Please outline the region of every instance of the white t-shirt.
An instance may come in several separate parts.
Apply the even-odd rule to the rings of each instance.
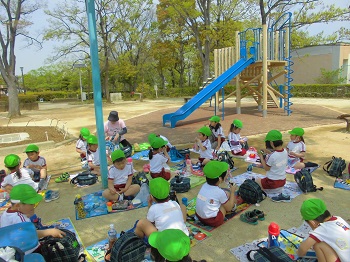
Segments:
[[[27,184],[33,187],[37,192],[38,188],[38,183],[37,183],[32,180],[32,175],[33,177],[34,173],[31,169],[24,168],[20,168],[21,178],[18,178],[16,174],[17,173],[13,173],[6,175],[2,183],[1,184],[1,188],[5,190],[5,186],[9,185],[13,186],[21,184]]]
[[[337,254],[341,262],[345,262],[349,261],[350,257],[350,225],[340,217],[334,215],[331,219],[326,222],[321,223],[317,228],[309,233],[310,237],[314,239],[317,242],[324,242],[331,246]]]
[[[46,162],[45,158],[44,158],[40,156],[39,156],[37,160],[35,161],[33,161],[28,158],[24,161],[23,166],[24,168],[28,168],[29,165],[37,165],[42,167],[46,167]],[[40,169],[33,168],[29,168],[35,172],[40,172]]]
[[[209,218],[216,217],[220,208],[221,205],[226,203],[229,199],[224,190],[222,189],[218,186],[213,186],[208,184],[208,183],[204,183],[197,196],[196,205],[196,212],[200,217],[205,219]]]
[[[197,144],[199,149],[200,158],[212,159],[213,157],[212,149],[210,140],[208,139],[204,140],[206,141],[201,141],[201,144],[206,148],[203,152],[199,146],[198,142]]]
[[[86,153],[87,151],[87,142],[86,140],[78,139],[76,143],[76,148],[81,150]]]
[[[225,138],[225,137],[222,126],[220,126],[215,132],[215,128],[211,127],[210,128],[213,135],[214,135],[217,139],[220,134],[221,138]]]
[[[282,180],[286,179],[286,173],[285,171],[287,167],[288,158],[288,154],[285,148],[281,150],[277,150],[270,154],[266,156],[266,165],[270,167],[270,170],[266,172],[267,179],[268,178],[272,180]]]
[[[152,159],[150,159],[150,172],[153,173],[160,173],[162,170],[164,166],[168,161],[168,157],[167,159],[164,155],[165,154],[159,153],[153,155]]]
[[[297,154],[302,152],[306,152],[306,147],[305,143],[301,141],[297,142],[290,141],[287,146],[287,148],[288,152],[292,152],[297,153]],[[288,165],[292,167],[298,162],[303,161],[303,159],[295,156],[288,154]]]
[[[123,170],[118,169],[113,165],[109,170],[108,174],[108,178],[109,180],[113,180],[114,185],[117,185],[126,184],[128,177],[133,175],[133,168],[132,164],[127,163]]]
[[[114,135],[118,136],[119,132],[124,128],[126,127],[125,122],[121,119],[120,119],[114,123],[108,121],[104,123],[104,131],[106,135],[111,137]],[[121,141],[125,139],[122,135],[121,137]]]
[[[151,222],[155,224],[155,227],[159,230],[157,231],[162,231],[168,229],[177,229],[182,230],[188,237],[189,232],[184,221],[183,215],[181,209],[179,205],[176,201],[169,200],[169,201],[162,203],[157,203],[152,205],[149,210],[147,215],[147,219]]]
[[[230,132],[228,136],[229,144],[231,151],[232,151],[236,154],[241,152],[242,150],[242,146],[239,141],[241,140],[241,137],[239,133],[237,134],[233,132]],[[235,143],[239,142],[238,143],[238,144]]]
[[[100,159],[99,150],[97,147],[96,151],[94,151],[90,150],[90,154],[87,155],[88,161],[89,162],[90,162],[96,166],[100,166]]]

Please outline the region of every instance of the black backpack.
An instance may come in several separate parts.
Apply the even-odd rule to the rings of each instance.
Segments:
[[[229,164],[229,168],[232,169],[234,168],[234,162],[232,158],[227,152],[228,151],[223,151],[217,154],[217,160],[225,162]]]
[[[105,257],[105,261],[109,262],[138,262],[143,261],[145,253],[147,247],[144,241],[132,232],[125,232],[120,236],[109,251],[108,250]],[[110,252],[110,257],[108,260],[108,255]]]
[[[81,173],[80,173],[72,179],[71,179],[70,183],[74,185],[78,184],[82,186],[85,185],[91,185],[95,184],[98,180],[98,176],[95,174],[93,174],[89,171],[85,171]]]
[[[276,246],[272,246],[268,248],[265,247],[261,247],[260,246],[258,250],[252,250],[247,253],[247,257],[249,261],[262,262],[293,262],[293,261],[280,247]],[[254,254],[254,259],[251,258],[251,254],[253,251],[257,251]]]
[[[340,158],[333,156],[332,159],[324,164],[323,169],[325,171],[331,176],[337,177],[337,178],[342,176],[342,172],[345,170],[346,166],[345,160],[340,157]]]
[[[323,190],[323,187],[317,188],[316,185],[314,185],[313,181],[312,176],[308,170],[304,168],[303,168],[294,175],[294,178],[300,189],[305,193],[310,192],[314,192],[318,190]]]
[[[145,172],[139,172],[135,175],[133,175],[132,180],[132,184],[137,184],[141,186],[144,182],[145,183],[149,184],[149,181],[147,177]]]
[[[170,187],[177,193],[184,193],[189,191],[191,186],[190,185],[190,178],[186,177],[176,176],[175,177],[171,179],[170,183]]]
[[[267,195],[255,181],[250,179],[246,179],[240,186],[238,190],[238,194],[246,203],[255,204],[260,202],[265,199]]]
[[[44,238],[40,241],[41,247],[41,253],[44,257],[46,262],[77,262],[79,257],[80,249],[80,245],[74,233],[68,230],[64,229],[59,229],[67,234],[62,238],[60,238],[49,236]]]

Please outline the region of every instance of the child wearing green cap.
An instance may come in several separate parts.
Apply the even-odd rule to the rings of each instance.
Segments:
[[[76,143],[76,152],[78,152],[81,158],[82,159],[84,159],[86,157],[87,151],[87,141],[86,141],[90,134],[90,130],[88,128],[84,127],[80,130],[79,138]]]
[[[167,150],[168,153],[171,150],[169,149],[173,147],[173,146],[169,141],[169,139],[162,135],[154,133],[150,133],[152,134],[149,134],[148,139],[149,144],[151,144],[152,140],[157,137],[163,138],[162,139],[166,142],[168,143],[165,146]]]
[[[212,147],[211,143],[209,139],[212,133],[209,127],[205,126],[204,126],[197,130],[198,134],[198,136],[195,140],[194,149],[196,152],[199,152],[199,158],[197,159],[191,159],[192,164],[196,164],[195,168],[199,168],[202,166],[206,165],[209,161],[213,159]]]
[[[130,163],[128,163],[124,153],[122,150],[119,149],[112,152],[111,157],[113,164],[108,171],[108,188],[103,191],[103,195],[107,200],[116,201],[120,200],[119,199],[121,195],[124,200],[124,196],[128,197],[131,196],[135,196],[140,190],[140,186],[137,184],[132,184],[133,170],[133,165]]]
[[[262,179],[257,177],[256,182],[264,189],[278,189],[282,190],[286,182],[286,170],[288,159],[288,155],[287,151],[283,147],[282,135],[280,131],[276,130],[270,130],[267,134],[264,141],[270,144],[274,151],[270,154],[264,156],[263,152],[259,151],[258,153],[263,167],[266,171],[266,177]],[[290,196],[286,195],[281,192],[278,196],[272,197],[271,199],[276,202],[290,202]]]
[[[189,233],[185,223],[187,216],[186,206],[182,205],[180,206],[176,201],[170,200],[169,196],[170,190],[170,183],[163,178],[159,177],[152,179],[149,183],[150,195],[148,203],[149,208],[146,219],[142,219],[138,221],[135,230],[135,234],[142,238],[145,236],[149,237],[151,233],[158,231],[162,231],[168,229],[178,229],[184,232],[188,237]]]
[[[27,155],[27,160],[26,158],[24,162],[22,167],[30,169],[34,172],[34,180],[35,182],[39,182],[39,189],[42,189],[43,186],[47,177],[47,166],[45,158],[39,155],[40,154],[38,145],[33,144],[31,144],[26,147],[25,152]]]
[[[215,150],[217,151],[220,149],[221,145],[225,140],[225,136],[223,130],[223,129],[220,123],[220,117],[218,116],[212,116],[209,120],[209,127],[212,133],[209,139],[211,143],[211,147]]]
[[[152,178],[161,177],[167,180],[171,179],[171,174],[170,170],[166,169],[165,168],[166,163],[170,160],[170,156],[167,152],[166,146],[167,142],[161,138],[160,137],[156,137],[151,140],[151,148],[149,151],[150,174]]]
[[[8,154],[4,159],[4,163],[5,167],[7,167],[10,172],[10,173],[6,175],[2,183],[1,184],[1,188],[9,193],[11,193],[10,192],[14,186],[21,184],[27,184],[32,187],[35,191],[38,191],[38,183],[34,182],[32,178],[34,176],[34,172],[30,169],[25,168],[21,168],[21,161],[18,155],[12,154]]]
[[[237,187],[234,185],[230,187],[229,192],[225,191],[218,186],[225,180],[229,166],[226,162],[216,161],[215,160],[209,162],[203,169],[204,174],[206,177],[206,182],[201,188],[197,196],[196,205],[196,215],[201,222],[207,225],[215,227],[222,225],[224,223],[224,219],[227,212],[232,211],[235,206],[236,202],[235,192]]]
[[[100,156],[98,148],[98,141],[97,137],[93,135],[89,135],[87,139],[88,148],[87,155],[88,165],[91,171],[92,169],[96,175],[101,175],[100,172]]]
[[[303,136],[305,131],[301,128],[297,127],[289,131],[291,141],[287,143],[288,161],[288,166],[292,168],[299,169],[305,168],[305,164],[303,162],[306,152],[306,147]]]
[[[313,230],[309,233],[309,237],[304,240],[300,245],[297,252],[298,256],[303,257],[311,247],[315,251],[318,261],[335,262],[333,261],[346,262],[350,260],[350,225],[345,220],[338,216],[332,216],[328,210],[323,200],[314,198],[304,201],[300,209],[302,217]]]
[[[231,151],[233,155],[238,155],[243,156],[246,154],[247,142],[247,138],[245,137],[241,137],[240,132],[243,127],[243,122],[235,118],[231,124],[228,137],[228,140]]]
[[[5,227],[11,225],[24,222],[30,222],[32,221],[28,218],[34,215],[34,205],[41,201],[43,197],[39,194],[30,186],[26,184],[20,184],[13,187],[10,193],[10,200],[12,205],[1,215],[1,227]],[[58,229],[50,228],[51,229],[37,230],[37,232],[39,239],[48,236],[50,236],[62,238],[65,234],[65,233]],[[37,247],[32,250],[29,253],[33,252]]]

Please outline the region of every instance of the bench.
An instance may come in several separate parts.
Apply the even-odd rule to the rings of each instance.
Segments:
[[[347,124],[346,129],[347,132],[350,132],[350,122],[349,124],[350,118],[350,114],[342,114],[338,116],[337,119],[341,119],[346,121]]]
[[[192,100],[192,97],[185,97],[183,98],[184,100],[185,105],[191,98]]]

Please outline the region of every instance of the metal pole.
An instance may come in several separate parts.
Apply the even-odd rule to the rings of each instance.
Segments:
[[[81,98],[81,102],[83,102],[83,96],[82,81],[81,74],[81,70],[79,67],[79,74],[80,84]]]
[[[25,95],[26,93],[26,91],[24,83],[24,74],[23,73],[24,67],[20,67],[22,78],[22,85],[24,93]]]

